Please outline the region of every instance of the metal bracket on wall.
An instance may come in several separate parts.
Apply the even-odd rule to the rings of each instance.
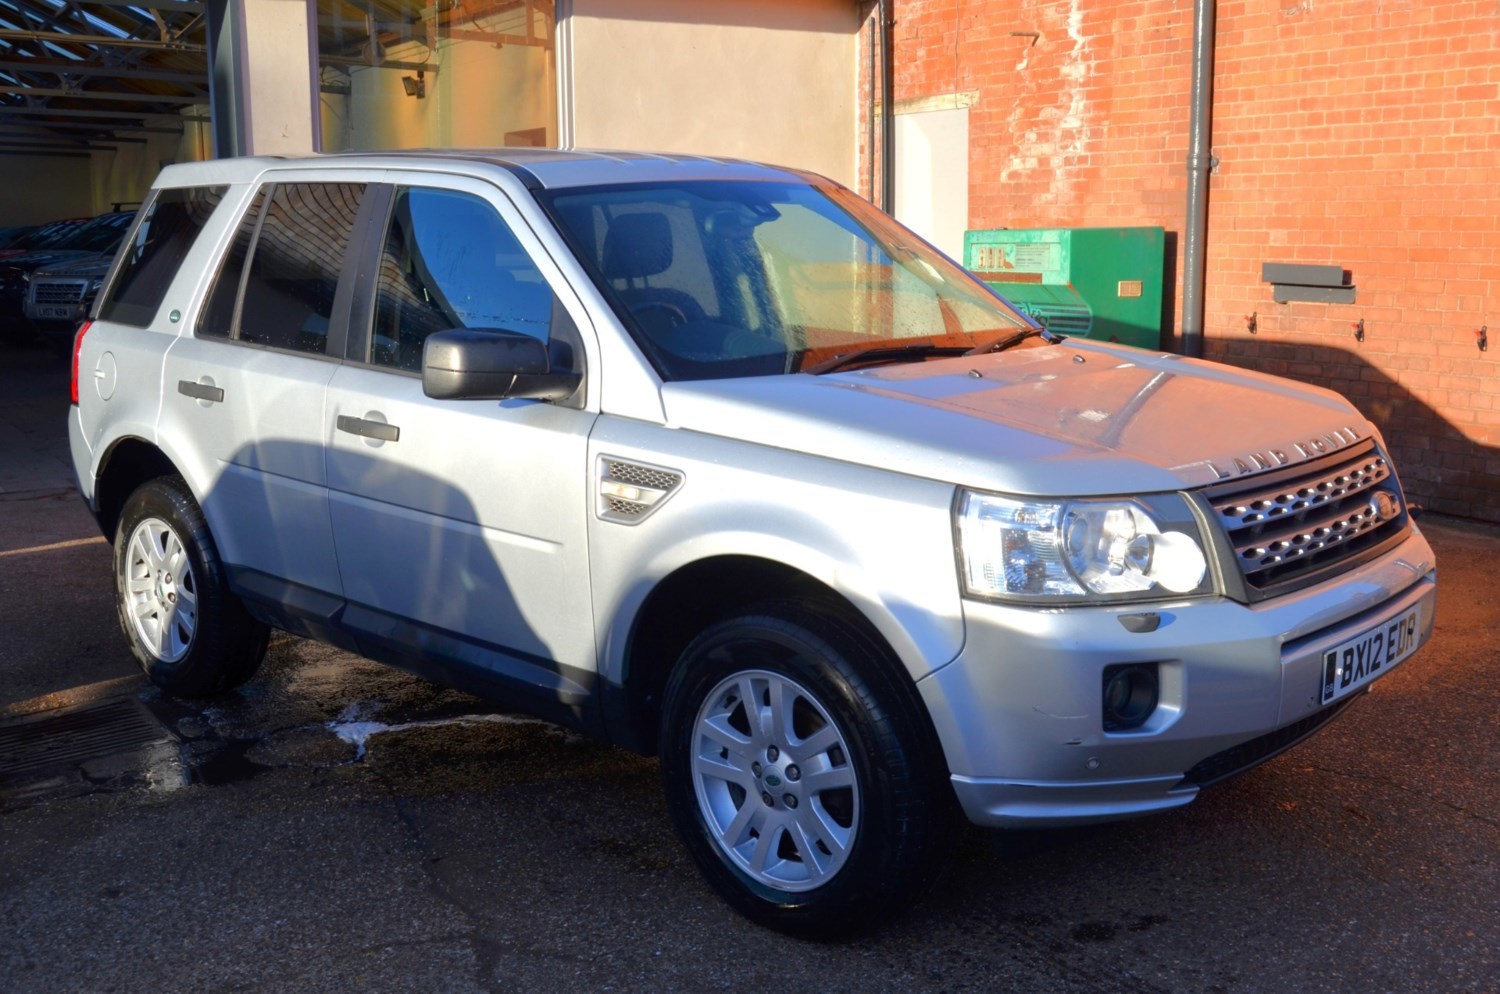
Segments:
[[[1354,303],[1356,287],[1350,282],[1351,274],[1340,266],[1262,263],[1262,280],[1273,285],[1273,300],[1280,303],[1297,301],[1331,303]]]

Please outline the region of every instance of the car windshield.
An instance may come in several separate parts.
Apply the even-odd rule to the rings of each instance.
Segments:
[[[101,215],[75,228],[54,247],[61,249],[87,251],[103,253],[115,250],[134,216],[134,211]]]
[[[55,247],[86,223],[86,219],[68,219],[49,223],[29,233],[16,241],[10,248],[30,250]]]
[[[870,349],[870,361],[916,361],[990,347],[1029,324],[983,285],[884,214],[849,191],[834,185],[737,181],[696,181],[560,190],[538,195],[629,331],[665,380],[683,380],[820,371],[859,364],[854,355]]]

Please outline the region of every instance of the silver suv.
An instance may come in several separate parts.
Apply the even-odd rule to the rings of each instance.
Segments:
[[[77,339],[70,440],[81,491],[112,541],[121,625],[149,679],[175,695],[217,694],[253,675],[272,627],[327,641],[659,758],[670,816],[706,877],[735,907],[758,921],[805,934],[856,928],[899,906],[926,874],[950,810],[986,826],[1060,826],[1165,811],[1310,735],[1431,635],[1436,571],[1375,427],[1335,393],[1231,368],[1043,331],[922,241],[839,185],[797,171],[703,158],[506,150],[217,161],[169,167],[160,176]]]

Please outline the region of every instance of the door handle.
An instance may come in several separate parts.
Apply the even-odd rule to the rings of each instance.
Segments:
[[[399,441],[400,430],[398,426],[340,414],[335,422],[338,430],[363,437],[384,441],[395,442]]]
[[[180,380],[178,384],[178,392],[190,398],[213,403],[224,401],[224,390],[220,387],[187,380]]]

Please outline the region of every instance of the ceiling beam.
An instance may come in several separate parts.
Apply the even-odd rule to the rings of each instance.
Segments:
[[[165,42],[153,39],[120,38],[110,35],[75,34],[68,32],[39,31],[3,28],[0,32],[0,39],[96,46],[106,48],[139,48],[199,54],[206,54],[206,45],[199,43],[177,42]]]
[[[44,149],[78,151],[91,151],[98,150],[119,151],[114,145],[63,143],[29,142],[0,138],[0,149],[20,150],[33,149]]]
[[[436,73],[439,67],[430,63],[386,60],[373,64],[368,59],[329,55],[318,56],[318,62],[324,65],[344,66],[362,68],[372,68],[406,70],[424,70],[430,73]]]
[[[27,155],[37,157],[62,158],[91,158],[90,153],[85,151],[58,151],[15,149],[9,150],[9,154]],[[6,151],[5,147],[0,145],[0,151]]]
[[[192,121],[209,121],[210,117],[182,115],[144,111],[116,111],[73,109],[62,109],[47,107],[39,107],[0,105],[0,120],[11,115],[23,115],[101,118],[135,120],[151,117],[169,116],[175,120]]]
[[[74,61],[62,59],[24,58],[12,57],[0,59],[0,70],[17,72],[74,76],[110,76],[122,78],[144,79],[185,84],[207,84],[207,64],[201,72],[175,71],[110,66],[95,62]]]
[[[145,144],[148,139],[137,137],[128,137],[110,134],[101,134],[90,137],[74,137],[66,135],[53,135],[27,130],[21,130],[19,125],[0,124],[0,143],[10,143],[35,140],[50,143],[62,143],[85,146],[93,142],[102,142],[138,144]]]
[[[206,96],[175,96],[160,95],[143,92],[128,93],[97,91],[86,91],[50,88],[6,86],[0,86],[0,95],[9,94],[26,96],[67,98],[94,101],[123,101],[148,103],[188,105],[202,103],[208,100]]]
[[[111,132],[182,135],[184,129],[180,126],[142,126],[101,122],[95,123],[84,122],[46,121],[14,121],[0,121],[0,127],[44,128],[50,131],[68,130],[72,131]]]
[[[76,6],[89,7],[95,6],[116,7],[128,7],[159,10],[180,11],[186,13],[201,14],[204,9],[203,3],[192,0],[125,0],[74,0]]]

